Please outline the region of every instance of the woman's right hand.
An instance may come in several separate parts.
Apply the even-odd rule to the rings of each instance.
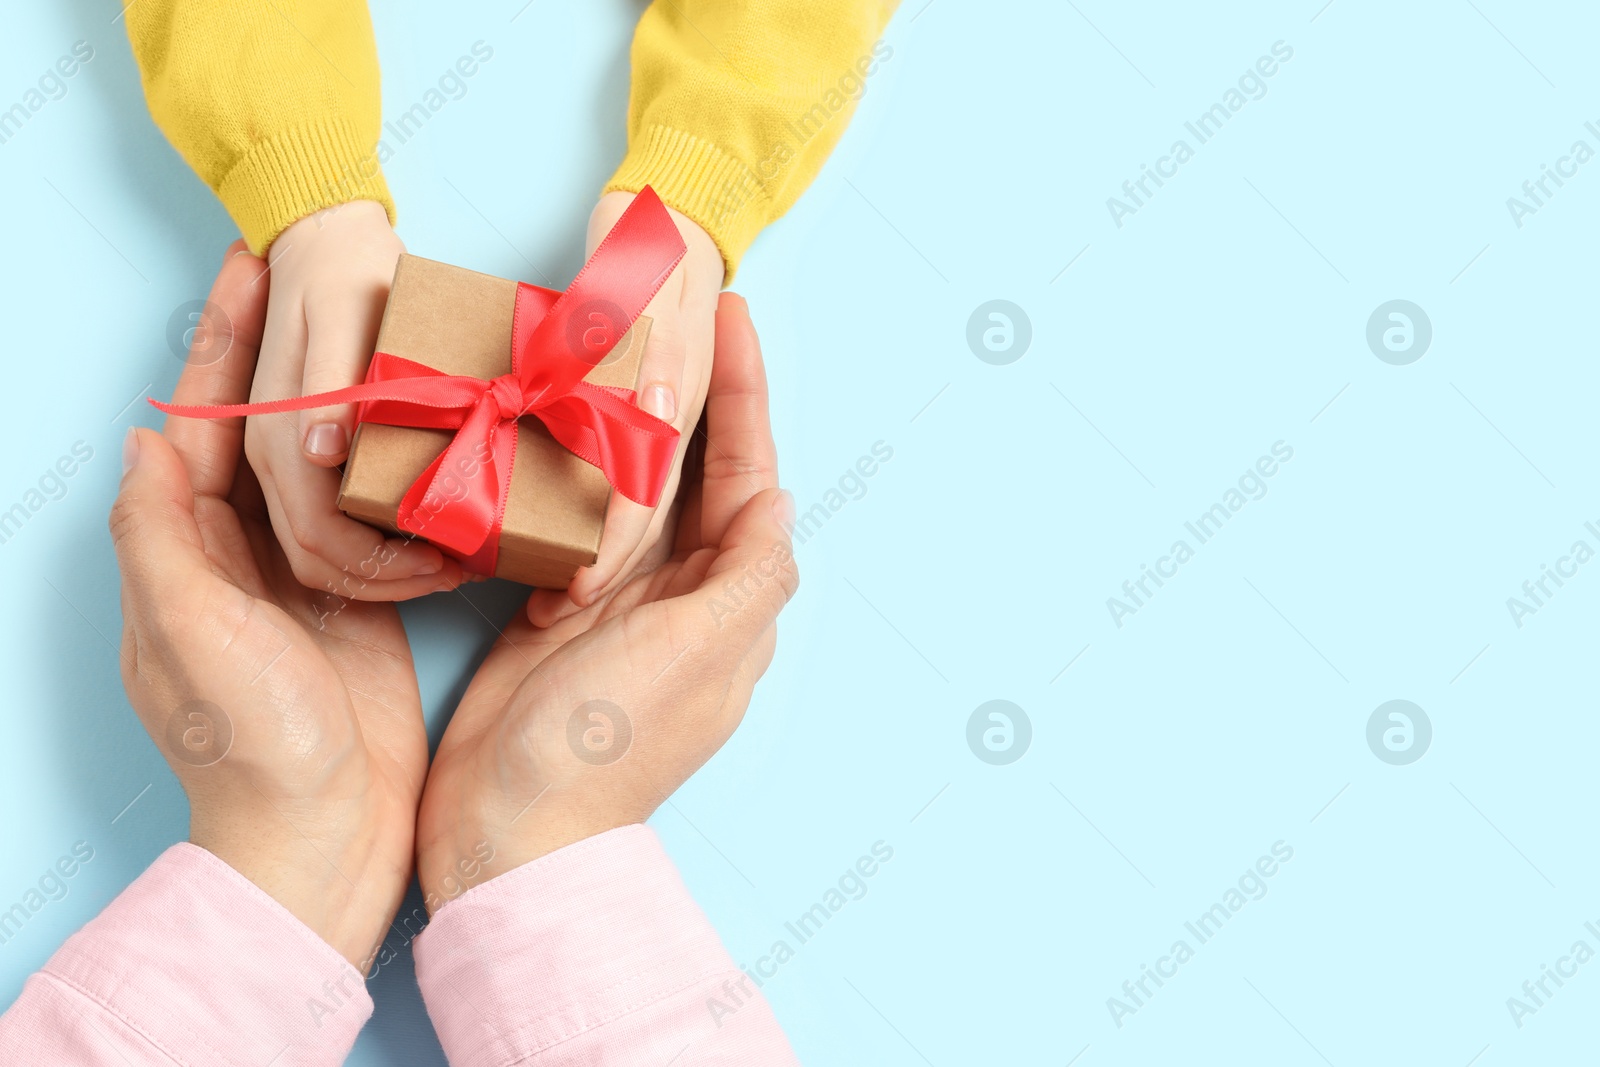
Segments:
[[[268,503],[241,455],[244,420],[172,418],[163,433],[135,428],[125,442],[123,483],[109,518],[122,581],[124,684],[135,711],[178,777],[191,803],[190,839],[251,880],[362,970],[389,926],[411,876],[416,805],[427,770],[427,748],[418,689],[404,630],[394,605],[336,601],[301,584],[268,524]],[[173,399],[180,404],[239,404],[249,391],[266,312],[265,293],[255,285],[263,266],[238,243],[230,250],[209,299],[232,329],[221,358],[187,364]]]

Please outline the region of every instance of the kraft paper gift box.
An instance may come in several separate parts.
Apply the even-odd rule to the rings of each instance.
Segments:
[[[518,419],[516,450],[494,576],[546,588],[565,588],[578,568],[596,562],[612,487],[602,471],[562,447],[534,415]],[[513,318],[518,283],[414,256],[401,255],[378,337],[377,349],[451,374],[491,379],[511,372]],[[397,509],[410,486],[450,444],[454,431],[393,426],[364,421],[358,428],[348,455],[338,505],[349,516],[398,534]],[[643,315],[584,380],[597,386],[635,389],[651,320]]]

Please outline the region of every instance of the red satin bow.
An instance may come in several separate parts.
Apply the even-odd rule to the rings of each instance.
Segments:
[[[559,444],[602,471],[614,489],[631,500],[654,508],[667,481],[680,434],[671,425],[638,409],[633,390],[594,386],[582,379],[626,333],[686,253],[686,246],[661,201],[648,185],[638,195],[564,293],[519,283],[516,295],[510,373],[491,380],[449,374],[382,351],[374,355],[365,384],[299,398],[248,404],[196,406],[149,402],[169,415],[210,418],[273,413],[358,402],[358,422],[456,430],[452,443],[411,486],[399,506],[397,525],[453,553],[470,572],[493,574],[515,454],[517,418],[536,416]]]

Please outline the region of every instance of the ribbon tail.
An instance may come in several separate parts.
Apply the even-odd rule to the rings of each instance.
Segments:
[[[239,404],[205,405],[177,405],[148,398],[150,404],[167,415],[188,418],[222,418],[291,412],[326,406],[361,404],[363,421],[377,421],[397,425],[455,428],[461,424],[463,411],[471,408],[483,395],[488,383],[470,376],[448,375],[414,362],[379,353],[374,358],[367,381],[359,385],[295,398]]]
[[[521,338],[514,335],[513,371],[523,383],[525,397],[560,397],[571,391],[621,340],[687,253],[687,247],[667,210],[651,187],[646,186],[634,199],[569,286]]]
[[[422,537],[474,567],[483,566],[479,573],[493,574],[514,458],[516,429],[514,420],[500,421],[493,399],[486,396],[472,411],[448,447],[409,488],[398,507],[397,526],[405,532]]]

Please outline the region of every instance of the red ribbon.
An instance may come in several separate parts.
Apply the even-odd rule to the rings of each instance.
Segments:
[[[358,403],[358,422],[457,431],[450,445],[411,486],[398,506],[399,529],[421,536],[458,557],[469,571],[493,575],[515,455],[518,417],[536,416],[559,444],[600,470],[621,495],[652,508],[657,505],[669,475],[679,436],[676,428],[636,407],[634,390],[596,386],[583,380],[630,328],[684,256],[687,248],[661,201],[648,185],[640,192],[564,293],[520,283],[516,293],[510,373],[491,380],[450,374],[388,353],[375,352],[364,384],[294,399],[231,405],[172,405],[151,399],[150,404],[170,415],[201,418],[248,416]]]

